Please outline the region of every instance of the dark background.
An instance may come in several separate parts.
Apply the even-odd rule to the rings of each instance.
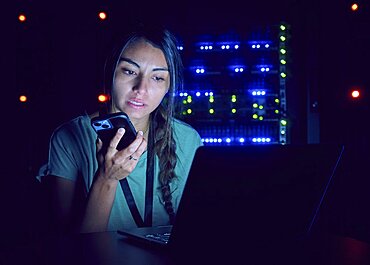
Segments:
[[[91,112],[97,108],[96,97],[102,90],[103,63],[117,36],[124,32],[127,25],[137,21],[164,23],[169,28],[184,37],[205,33],[216,34],[233,29],[241,31],[257,26],[275,24],[285,21],[290,25],[290,76],[287,82],[287,106],[290,119],[290,142],[300,144],[317,142],[324,143],[340,143],[346,145],[348,166],[343,170],[331,192],[335,195],[328,203],[330,215],[327,225],[339,231],[365,240],[369,238],[370,219],[367,213],[370,200],[369,172],[366,166],[370,161],[368,153],[369,139],[369,83],[368,64],[370,57],[369,11],[370,5],[365,1],[358,1],[361,9],[355,13],[350,11],[350,1],[289,0],[271,1],[229,1],[224,4],[213,1],[157,1],[153,2],[137,1],[13,1],[9,5],[11,12],[5,12],[3,17],[2,58],[2,116],[5,121],[2,125],[2,149],[1,198],[2,212],[1,247],[27,244],[36,236],[43,219],[39,187],[35,181],[38,168],[46,159],[48,140],[54,128],[63,122],[86,111]],[[360,86],[364,97],[356,101],[350,100],[349,91],[352,86]],[[100,22],[96,15],[101,10],[108,11],[108,20]],[[18,103],[19,93],[29,94],[29,100],[26,104]],[[16,18],[21,11],[27,15],[27,23],[19,23]]]

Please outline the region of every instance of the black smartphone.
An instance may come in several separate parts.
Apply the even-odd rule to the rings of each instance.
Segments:
[[[103,148],[107,148],[107,147],[119,128],[125,128],[125,133],[117,146],[117,150],[121,150],[125,148],[129,145],[135,140],[136,136],[136,131],[134,127],[127,114],[123,112],[118,112],[92,118],[91,121],[91,125],[96,132],[103,143]]]

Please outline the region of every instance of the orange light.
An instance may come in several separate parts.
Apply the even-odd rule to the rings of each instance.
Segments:
[[[101,20],[105,20],[107,18],[107,14],[104,12],[99,12],[99,17]]]
[[[22,102],[26,102],[27,100],[27,96],[23,95],[22,94],[19,98],[19,101]]]
[[[360,91],[356,89],[354,90],[352,90],[351,94],[352,98],[356,99],[360,97]]]
[[[21,22],[25,22],[26,20],[26,16],[24,14],[20,14],[18,17],[19,21]]]
[[[351,5],[351,10],[353,11],[357,11],[359,7],[357,3],[355,3]]]
[[[108,95],[104,94],[100,94],[98,97],[99,102],[103,102],[101,103],[107,102],[109,98]]]

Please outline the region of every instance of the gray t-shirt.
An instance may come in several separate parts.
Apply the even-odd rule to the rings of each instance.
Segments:
[[[90,124],[90,119],[88,115],[84,115],[76,118],[59,126],[54,132],[50,140],[49,154],[48,163],[41,168],[37,179],[41,181],[44,176],[49,175],[53,175],[75,181],[81,178],[83,183],[86,194],[87,194],[92,184],[93,178],[98,166],[96,158],[96,142],[97,136]],[[196,150],[202,143],[199,134],[189,125],[179,120],[175,119],[173,125],[175,138],[177,149],[176,148],[177,161],[175,173],[178,177],[170,184],[172,195],[172,200],[175,212],[178,206],[191,165]],[[136,227],[120,185],[118,185],[114,202],[108,224],[108,230],[113,231],[122,228],[127,228]],[[135,201],[141,216],[144,216],[145,200],[145,193],[146,171],[147,151],[140,158],[135,169],[127,178],[131,190]],[[153,211],[153,226],[161,225],[165,225],[169,223],[169,217],[165,210],[160,190],[157,176],[159,171],[158,156],[155,160]]]

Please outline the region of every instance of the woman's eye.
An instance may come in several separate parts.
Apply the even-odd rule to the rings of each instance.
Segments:
[[[123,73],[124,73],[128,75],[134,75],[135,73],[135,72],[129,69],[124,68],[122,69]]]
[[[160,82],[160,81],[164,81],[165,79],[161,77],[156,76],[152,78],[155,79],[153,80]]]

